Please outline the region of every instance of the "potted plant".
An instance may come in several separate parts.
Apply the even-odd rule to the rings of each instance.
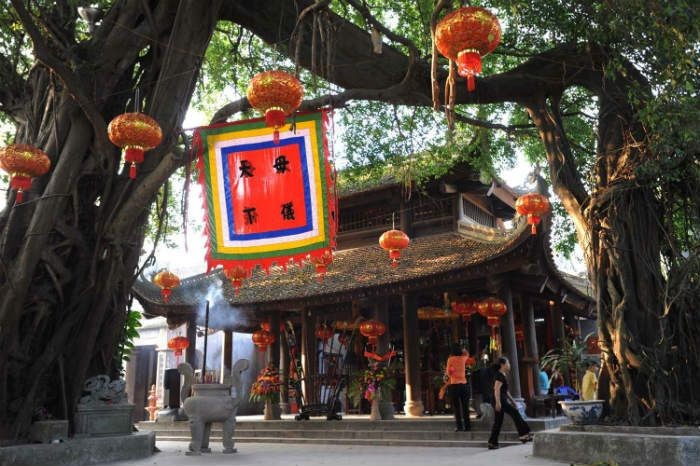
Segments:
[[[256,380],[252,385],[250,390],[249,399],[252,402],[259,402],[261,401],[265,403],[264,418],[266,420],[280,419],[278,404],[280,400],[280,390],[281,382],[277,368],[272,364],[268,364],[259,374]]]
[[[575,337],[570,341],[564,340],[561,348],[549,350],[541,360],[541,368],[557,371],[569,380],[574,391],[580,393],[581,378],[590,360],[587,355],[587,337],[583,339]],[[602,415],[603,409],[603,400],[591,400],[585,401],[576,399],[559,401],[565,415],[575,424],[596,424]]]
[[[363,371],[353,380],[348,389],[348,395],[352,399],[354,404],[359,406],[362,398],[368,400],[371,404],[370,420],[380,420],[379,403],[381,399],[390,399],[392,390],[395,388],[396,381],[392,376],[392,370],[386,365],[378,363],[371,363],[367,369]]]

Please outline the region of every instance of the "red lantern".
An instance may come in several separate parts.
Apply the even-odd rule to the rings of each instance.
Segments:
[[[177,337],[170,338],[167,343],[168,348],[174,351],[175,356],[181,356],[183,351],[189,347],[189,341],[186,337],[180,336],[175,336]]]
[[[456,300],[451,303],[451,308],[453,313],[462,317],[462,321],[463,320],[467,322],[471,319],[472,315],[476,314],[478,311],[475,301],[469,300]]]
[[[161,289],[161,294],[164,302],[167,303],[172,289],[178,287],[180,284],[180,280],[178,276],[167,270],[162,270],[154,276],[153,283]]]
[[[234,287],[236,296],[240,295],[239,294],[240,288],[244,279],[248,277],[248,271],[244,267],[240,266],[236,266],[224,270],[225,275],[231,282]]]
[[[273,335],[269,332],[261,329],[256,331],[252,333],[252,341],[259,351],[264,352],[268,346],[274,343],[275,339]]]
[[[0,149],[0,168],[10,174],[10,189],[17,191],[16,202],[20,204],[23,200],[23,192],[31,188],[31,178],[41,176],[48,172],[51,164],[49,157],[41,150],[35,147],[24,144],[13,144]]]
[[[334,336],[334,331],[332,327],[324,324],[317,326],[315,332],[316,338],[321,339],[324,343]]]
[[[500,42],[501,30],[497,17],[487,10],[480,7],[464,7],[449,13],[436,25],[435,36],[435,44],[440,53],[450,60],[457,62],[459,75],[467,78],[467,87],[470,92],[475,91],[475,75],[480,74],[482,69],[481,58],[494,50]]]
[[[399,258],[401,254],[401,250],[407,248],[410,242],[409,238],[403,231],[393,229],[383,233],[379,239],[379,244],[382,249],[389,251],[389,256],[392,261],[392,267],[397,267]]]
[[[516,211],[521,215],[527,215],[527,221],[531,226],[531,232],[534,236],[537,233],[536,226],[540,221],[541,217],[550,211],[550,206],[547,198],[543,195],[536,193],[528,193],[518,198],[515,205]]]
[[[522,324],[517,324],[514,329],[515,335],[515,339],[518,346],[522,346],[524,342],[525,338],[525,334],[524,327]]]
[[[492,331],[490,345],[493,351],[497,351],[500,347],[497,330],[497,328],[500,324],[500,317],[506,314],[507,310],[507,306],[503,301],[493,297],[489,297],[482,301],[478,302],[477,307],[479,314],[488,319],[486,320]]]
[[[326,249],[321,256],[310,256],[310,262],[315,266],[318,277],[319,282],[322,282],[323,278],[327,272],[327,267],[332,263],[333,259],[332,251],[330,249]]]
[[[285,124],[285,117],[291,114],[299,108],[304,94],[303,86],[295,76],[283,71],[276,70],[258,73],[252,79],[247,91],[247,97],[250,105],[258,111],[265,114],[266,125],[274,128],[274,143],[279,144],[279,128]]]
[[[384,323],[374,320],[367,320],[360,323],[359,328],[360,333],[364,336],[368,338],[370,344],[376,345],[378,337],[382,335],[386,332],[386,326]]]
[[[160,126],[154,119],[147,115],[137,112],[121,114],[115,117],[108,125],[108,137],[113,144],[125,150],[125,161],[130,164],[129,176],[132,180],[136,178],[136,165],[144,162],[144,152],[152,149],[158,146],[162,140],[162,131]]]

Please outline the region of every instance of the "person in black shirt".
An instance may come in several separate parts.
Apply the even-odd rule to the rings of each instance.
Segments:
[[[529,425],[524,421],[516,407],[516,403],[508,390],[508,382],[506,376],[511,369],[509,361],[505,356],[498,359],[495,369],[493,392],[495,397],[491,402],[494,408],[494,422],[488,444],[489,449],[499,449],[498,440],[505,413],[509,414],[513,420],[518,431],[519,438],[523,443],[532,440],[532,436]]]

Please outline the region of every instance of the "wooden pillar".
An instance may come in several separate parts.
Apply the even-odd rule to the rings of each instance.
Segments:
[[[233,332],[229,329],[225,329],[223,332],[222,353],[222,357],[221,359],[222,363],[221,370],[221,383],[228,383],[231,379],[232,360],[233,338]]]
[[[306,402],[312,399],[313,388],[310,382],[311,378],[316,372],[316,346],[314,322],[312,311],[307,309],[303,309],[301,319],[301,344],[302,348],[301,359],[303,372],[305,381],[302,384],[302,391]]]
[[[537,341],[536,328],[534,318],[534,305],[531,298],[527,297],[525,300],[525,308],[523,313],[524,335],[525,339],[524,344],[527,355],[533,361],[532,365],[533,381],[535,396],[540,395],[539,368],[539,359]]]
[[[554,301],[550,301],[549,304],[550,313],[549,314],[552,320],[552,329],[554,341],[554,346],[560,348],[564,340],[564,335],[563,318],[561,309]]]
[[[406,416],[413,417],[423,416],[424,408],[421,395],[421,384],[419,366],[419,358],[417,304],[415,295],[411,294],[402,294],[403,314],[403,330],[405,374],[406,399],[404,409]]]
[[[290,412],[289,407],[289,394],[288,390],[289,386],[290,352],[288,343],[286,337],[286,333],[281,332],[280,351],[280,376],[282,384],[280,387],[280,409],[282,414],[287,414]]]
[[[187,338],[189,342],[188,348],[186,349],[185,360],[191,366],[193,370],[197,369],[195,360],[196,354],[196,316],[197,318],[196,312],[192,315],[191,315],[187,324]]]
[[[268,362],[272,364],[279,369],[280,361],[280,342],[281,338],[280,325],[280,317],[278,312],[274,312],[271,316],[269,321],[270,323],[270,331],[274,337],[275,342],[268,347]]]
[[[517,345],[515,337],[514,316],[512,293],[509,285],[506,284],[500,294],[507,307],[507,314],[503,317],[501,325],[503,353],[510,361],[511,366],[510,377],[510,392],[514,398],[521,398],[521,392],[518,355],[517,350]]]
[[[387,331],[378,339],[376,352],[381,355],[386,354],[389,350],[390,335],[389,316],[389,301],[388,296],[382,296],[375,301],[373,313],[373,318],[378,321],[383,323],[386,325]],[[394,419],[394,411],[392,399],[381,399],[380,404],[381,419],[388,420]]]

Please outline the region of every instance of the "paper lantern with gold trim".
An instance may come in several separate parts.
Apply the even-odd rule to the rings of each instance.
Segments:
[[[515,203],[516,211],[521,215],[527,215],[527,221],[531,226],[531,232],[533,236],[537,233],[536,226],[540,221],[542,216],[546,214],[550,211],[550,205],[548,200],[545,196],[538,193],[529,193],[519,197]]]
[[[167,270],[162,270],[156,274],[153,278],[153,283],[161,289],[161,295],[165,303],[167,303],[171,294],[171,290],[179,286],[180,286],[180,278],[173,273]]]
[[[409,237],[403,232],[399,230],[393,229],[383,233],[379,239],[379,244],[382,249],[389,251],[389,256],[392,261],[392,267],[397,267],[399,258],[401,254],[401,250],[407,248],[410,242]]]
[[[174,351],[175,356],[181,356],[183,350],[186,350],[189,346],[189,341],[186,337],[180,336],[176,336],[169,339],[167,343],[168,348]]]
[[[243,267],[239,265],[224,270],[224,275],[230,280],[233,287],[234,287],[235,295],[238,296],[244,279],[248,278],[248,271]]]
[[[470,6],[461,8],[449,13],[436,25],[435,36],[435,45],[439,52],[448,59],[457,63],[459,76],[467,78],[467,87],[470,92],[475,90],[475,76],[483,71],[481,58],[491,52],[498,46],[501,36],[500,24],[496,16],[486,9],[479,7]]]
[[[366,320],[360,323],[359,328],[360,333],[367,338],[370,344],[376,345],[378,338],[383,335],[386,331],[386,326],[384,323],[374,320]]]
[[[247,97],[251,106],[265,115],[266,125],[274,128],[274,140],[275,144],[279,143],[279,130],[285,123],[286,116],[290,115],[300,107],[304,93],[303,86],[294,75],[280,70],[260,72],[253,77],[247,90]]]
[[[137,164],[143,163],[145,151],[151,150],[159,145],[162,140],[162,131],[158,122],[149,116],[139,112],[119,114],[108,124],[108,137],[113,144],[124,149],[124,154],[125,162],[130,164],[129,175],[131,179],[136,179]]]
[[[47,173],[51,164],[50,160],[46,153],[40,149],[26,144],[13,144],[0,149],[0,168],[9,173],[10,177],[10,189],[17,191],[16,200],[20,204],[23,200],[23,193],[31,188],[32,178],[41,176]]]

